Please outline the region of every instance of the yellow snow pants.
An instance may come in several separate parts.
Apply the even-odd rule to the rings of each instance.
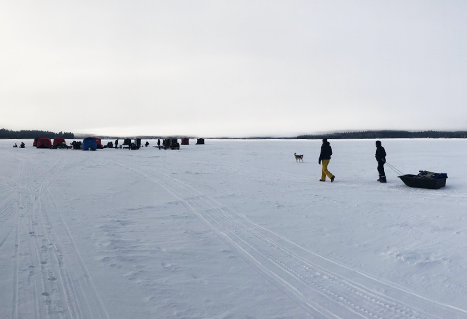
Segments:
[[[323,182],[326,178],[327,175],[330,178],[334,177],[332,173],[328,171],[327,167],[330,161],[331,160],[322,160],[322,172],[321,179]]]

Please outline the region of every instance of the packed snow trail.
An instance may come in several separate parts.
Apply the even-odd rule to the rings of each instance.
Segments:
[[[252,222],[242,215],[216,201],[207,195],[172,177],[154,170],[130,168],[132,170],[162,186],[176,198],[180,200],[254,269],[277,288],[294,301],[310,315],[315,318],[375,318],[379,319],[394,318],[439,318],[467,318],[467,312],[461,309],[438,303],[407,291],[394,284],[376,279],[329,260],[304,249],[292,242]]]
[[[7,243],[14,246],[12,285],[11,318],[97,318],[108,319],[109,317],[86,268],[82,261],[71,236],[62,218],[57,224],[55,216],[60,215],[48,186],[64,171],[72,169],[81,162],[67,156],[68,162],[61,157],[44,169],[42,164],[33,163],[31,159],[24,158],[15,198],[16,208],[12,209],[9,199],[3,207],[5,212],[4,217],[0,222],[4,223],[14,221],[15,226],[12,230],[2,233],[0,249],[6,249]],[[58,230],[68,236],[62,237],[57,235]]]

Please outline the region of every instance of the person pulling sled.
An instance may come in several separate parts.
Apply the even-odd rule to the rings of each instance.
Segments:
[[[378,165],[377,169],[379,174],[379,178],[380,179],[376,180],[382,183],[387,183],[384,169],[384,165],[386,162],[386,153],[384,147],[382,147],[381,142],[382,141],[376,141],[376,150],[375,157],[377,161]]]

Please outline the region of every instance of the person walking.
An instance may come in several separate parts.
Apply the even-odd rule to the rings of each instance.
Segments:
[[[376,150],[375,157],[377,161],[378,165],[377,169],[379,174],[379,178],[380,179],[376,180],[382,183],[387,183],[384,169],[384,165],[386,162],[386,153],[384,147],[382,147],[381,142],[380,140],[376,141]]]
[[[331,182],[333,182],[335,178],[335,177],[332,173],[328,171],[327,167],[330,161],[332,153],[332,149],[329,142],[328,142],[326,138],[322,139],[323,143],[321,149],[319,160],[319,164],[323,163],[322,164],[322,173],[320,181],[324,182],[326,180],[326,176],[328,176],[331,180]]]

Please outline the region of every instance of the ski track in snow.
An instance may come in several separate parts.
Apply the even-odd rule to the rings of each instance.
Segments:
[[[93,281],[82,259],[70,233],[58,209],[49,187],[63,170],[75,167],[80,163],[75,159],[66,161],[61,156],[46,169],[25,159],[23,161],[20,177],[16,187],[9,185],[15,191],[8,195],[0,207],[0,228],[3,238],[0,238],[0,250],[8,244],[13,244],[12,269],[13,286],[11,290],[11,318],[90,318],[101,319],[110,318],[107,313]],[[12,235],[15,240],[9,240]],[[65,235],[59,236],[57,232]]]
[[[129,168],[122,164],[117,164],[123,168],[136,172],[144,178],[161,186],[179,200],[236,252],[252,268],[301,307],[313,318],[373,318],[377,319],[398,318],[440,319],[445,318],[467,318],[467,311],[439,303],[414,294],[394,284],[377,279],[315,254],[251,221],[247,218],[187,184],[168,175],[146,168]],[[243,171],[235,167],[235,172]]]

